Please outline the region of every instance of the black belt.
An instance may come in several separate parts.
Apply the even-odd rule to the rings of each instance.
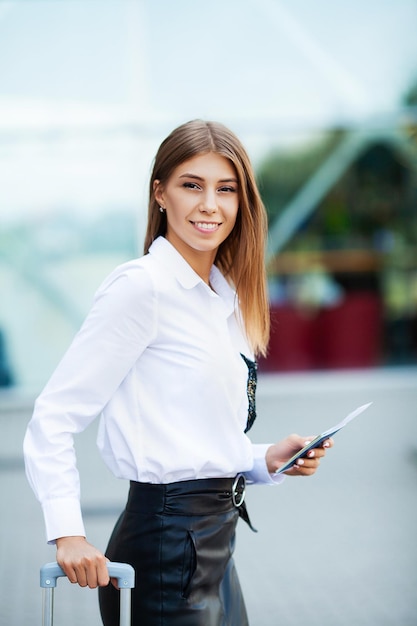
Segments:
[[[237,509],[241,518],[256,532],[251,523],[244,500],[245,496],[246,480],[242,473],[233,478],[213,478],[189,480],[163,484],[156,484],[131,481],[127,508],[140,514],[153,513],[163,513],[167,515],[211,515]]]

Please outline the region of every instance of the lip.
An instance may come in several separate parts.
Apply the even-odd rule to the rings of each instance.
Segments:
[[[194,228],[200,232],[205,233],[210,233],[217,232],[221,224],[221,222],[204,221],[200,220],[201,221],[190,221]]]

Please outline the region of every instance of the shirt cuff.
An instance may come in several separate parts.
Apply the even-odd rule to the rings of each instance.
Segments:
[[[266,463],[266,453],[271,444],[252,444],[253,456],[253,465],[252,470],[244,473],[248,484],[256,484],[254,483],[263,484],[276,485],[282,483],[285,478],[286,477],[282,474],[269,473]]]
[[[79,500],[75,498],[55,498],[44,501],[42,504],[46,530],[46,535],[48,543],[55,543],[55,540],[61,537],[74,536],[86,536],[85,530],[83,522]]]

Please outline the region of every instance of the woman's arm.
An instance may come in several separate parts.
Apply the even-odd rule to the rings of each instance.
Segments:
[[[97,292],[94,304],[83,325],[35,404],[34,414],[26,432],[24,447],[27,477],[43,509],[48,541],[52,542],[58,537],[85,536],[79,501],[79,479],[74,448],[73,435],[85,429],[92,420],[99,415],[108,401],[117,391],[131,368],[152,339],[155,321],[155,307],[152,282],[147,272],[140,267],[116,270]]]

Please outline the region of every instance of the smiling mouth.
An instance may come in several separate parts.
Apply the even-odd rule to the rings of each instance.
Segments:
[[[221,224],[222,223],[206,222],[195,222],[191,221],[192,225],[201,230],[212,231],[216,230]]]

